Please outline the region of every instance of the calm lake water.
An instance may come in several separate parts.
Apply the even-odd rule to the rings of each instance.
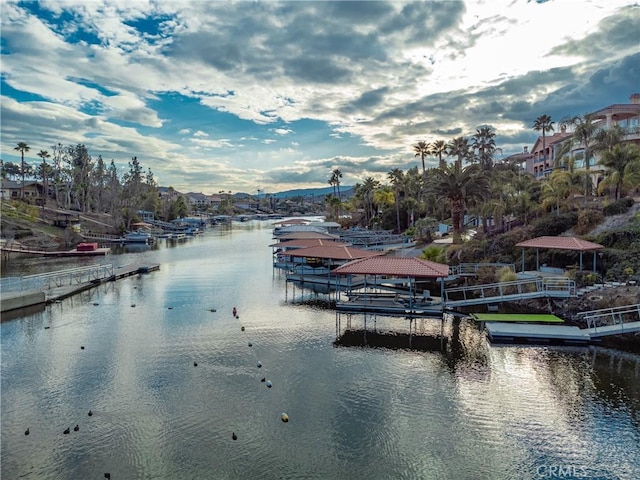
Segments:
[[[113,479],[506,479],[565,478],[640,479],[640,357],[598,348],[492,347],[475,327],[463,321],[455,332],[457,348],[434,352],[332,346],[336,335],[336,312],[292,303],[292,288],[271,265],[272,230],[268,222],[251,222],[216,228],[171,248],[166,244],[89,261],[122,265],[136,261],[160,264],[160,271],[107,284],[30,315],[1,323],[1,479],[101,479],[107,471]],[[3,276],[65,268],[83,261],[29,259],[3,264]],[[406,319],[379,317],[375,323],[377,329],[408,331]],[[419,320],[417,332],[438,332],[441,324],[436,320]],[[455,326],[447,322],[445,332],[451,335]],[[288,413],[289,423],[281,422],[281,413]],[[355,316],[352,325],[363,323]],[[239,319],[231,314],[235,305]]]

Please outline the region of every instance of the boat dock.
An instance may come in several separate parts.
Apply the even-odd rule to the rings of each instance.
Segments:
[[[558,344],[583,344],[598,343],[603,336],[616,335],[640,332],[640,304],[635,304],[580,313],[579,316],[586,320],[588,328],[580,328],[576,326],[554,325],[548,323],[558,323],[554,320],[544,319],[549,315],[519,315],[521,317],[530,317],[517,319],[518,315],[513,315],[514,319],[510,321],[491,319],[491,314],[474,314],[475,318],[480,321],[485,321],[485,329],[489,338],[492,343],[535,343]],[[537,322],[546,322],[546,324],[536,323],[513,323],[514,321],[527,322],[537,321],[532,317],[541,317]]]
[[[78,250],[77,248],[66,251],[47,251],[30,249],[22,247],[11,247],[3,246],[1,250],[3,254],[18,253],[28,255],[47,257],[72,257],[93,256],[108,255],[112,250],[108,247],[103,247],[90,250]]]
[[[107,282],[114,281],[134,275],[143,274],[159,270],[160,266],[156,264],[151,265],[136,263],[115,267],[111,264],[98,265],[61,270],[44,274],[2,279],[2,296],[0,300],[0,311],[5,312],[41,304],[46,304],[58,301]]]

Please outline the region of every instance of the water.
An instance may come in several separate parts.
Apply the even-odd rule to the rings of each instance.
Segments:
[[[219,227],[170,249],[163,242],[155,248],[113,255],[105,260],[119,265],[141,260],[162,265],[160,271],[103,285],[31,315],[2,323],[1,469],[2,479],[100,479],[108,471],[113,479],[496,479],[571,478],[640,479],[640,357],[591,348],[491,347],[473,325],[447,323],[445,331],[457,339],[446,353],[335,347],[336,312],[291,304],[293,291],[271,267],[271,231],[267,223],[250,222],[225,229]],[[2,275],[15,275],[18,270],[30,273],[71,266],[30,259],[5,264]],[[378,317],[375,328],[407,330],[406,320]],[[439,321],[419,320],[418,332],[440,331]],[[99,262],[106,259],[83,259],[75,263]],[[232,307],[237,306],[240,319],[232,317]],[[273,383],[271,390],[260,380],[264,377]],[[281,413],[286,412],[291,421],[282,423]],[[361,320],[354,316],[352,326],[362,326]]]

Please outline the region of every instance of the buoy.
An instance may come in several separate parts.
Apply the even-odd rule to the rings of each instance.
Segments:
[[[108,472],[104,474],[104,476],[106,479],[110,479],[111,477],[110,472],[109,474]]]
[[[131,307],[135,307],[137,305],[135,304],[131,304]]]
[[[236,307],[233,307],[233,308],[232,312],[234,317],[238,316],[237,315],[237,312]]]
[[[248,346],[251,347],[252,347],[252,343],[250,342],[248,342]]]
[[[289,420],[289,418],[287,414],[283,412],[281,416],[281,418],[282,422],[287,423]]]
[[[24,433],[25,435],[29,435],[30,434],[30,430],[28,427],[27,429]]]
[[[197,362],[193,362],[194,367],[197,367],[198,365],[198,363]]]
[[[93,303],[93,306],[97,306],[100,304],[96,302],[97,303]]]
[[[62,434],[69,434],[70,432],[70,428],[68,428],[62,432],[64,433]]]
[[[215,308],[211,308],[210,311],[211,312],[216,312],[217,310]]]
[[[88,415],[88,416],[92,416],[93,414],[91,410],[89,410]]]
[[[262,366],[261,362],[257,362],[257,367],[259,368],[263,367]]]
[[[237,436],[234,431],[233,433],[232,431],[232,440],[235,440],[233,441],[237,440]]]
[[[263,384],[266,380],[266,379],[264,376],[261,380],[262,383],[263,381]]]
[[[50,329],[50,326],[46,326],[43,328],[47,329]]]
[[[74,431],[77,431],[75,432],[79,431],[79,426],[78,424],[74,427]]]
[[[241,331],[245,331],[245,327],[243,325],[241,328]]]
[[[266,384],[267,388],[271,388],[272,386],[272,385],[271,381],[266,381]]]
[[[174,308],[172,307],[168,307],[168,310],[172,310]]]
[[[83,350],[86,348],[83,346],[81,346],[81,349]]]

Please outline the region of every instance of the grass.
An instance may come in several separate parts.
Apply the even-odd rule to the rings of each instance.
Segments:
[[[509,314],[487,313],[477,313],[472,315],[473,318],[478,321],[510,322],[529,322],[536,323],[534,322],[555,323],[564,323],[564,320],[554,315],[548,314]]]

